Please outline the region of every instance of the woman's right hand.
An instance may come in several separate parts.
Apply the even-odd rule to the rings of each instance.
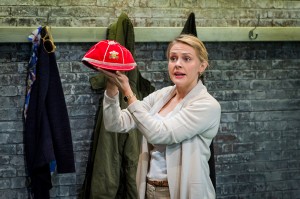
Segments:
[[[107,91],[107,95],[111,97],[115,96],[119,90],[125,95],[128,95],[132,93],[131,88],[129,84],[129,80],[127,76],[122,72],[118,71],[113,72],[106,70],[102,69],[98,69],[108,78],[106,89]]]
[[[99,68],[97,69],[104,74],[107,78],[106,88],[106,92],[109,97],[114,97],[118,92],[118,88],[115,81],[114,82],[115,76],[114,72],[110,72],[110,71]]]

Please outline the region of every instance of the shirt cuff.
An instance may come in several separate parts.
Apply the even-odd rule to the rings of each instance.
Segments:
[[[128,109],[130,113],[134,113],[135,111],[140,109],[142,105],[141,102],[142,101],[137,100],[136,101],[132,103],[129,105],[128,104],[127,111]]]

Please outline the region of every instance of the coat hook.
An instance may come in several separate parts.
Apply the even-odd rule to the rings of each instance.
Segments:
[[[50,20],[51,11],[49,11],[47,15],[46,23],[46,27],[47,25],[48,27]]]
[[[254,40],[258,37],[258,33],[257,35],[256,33],[254,37],[254,31],[257,27],[259,24],[260,21],[260,17],[259,13],[257,17],[258,19],[257,24],[255,26],[252,30],[250,30],[248,35],[250,40]]]

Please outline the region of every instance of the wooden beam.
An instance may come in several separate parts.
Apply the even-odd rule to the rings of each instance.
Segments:
[[[255,42],[264,41],[300,41],[300,27],[258,27],[254,30],[250,27],[199,27],[197,29],[198,37],[205,42],[247,42],[251,41]],[[96,42],[105,39],[107,28],[105,27],[51,27],[51,31],[55,42]],[[135,35],[135,42],[168,42],[181,33],[183,27],[134,27]],[[36,27],[0,27],[0,43],[21,43],[28,42],[27,38]],[[253,31],[253,38],[257,35],[256,39],[249,39],[249,31]]]

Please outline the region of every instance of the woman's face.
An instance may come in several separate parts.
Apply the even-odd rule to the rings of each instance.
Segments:
[[[177,88],[186,89],[184,90],[189,91],[197,84],[198,78],[200,73],[204,72],[207,66],[207,62],[201,62],[196,54],[196,51],[190,46],[189,45],[178,42],[171,47],[169,54],[169,60],[168,65],[169,75],[172,81],[177,87]]]

